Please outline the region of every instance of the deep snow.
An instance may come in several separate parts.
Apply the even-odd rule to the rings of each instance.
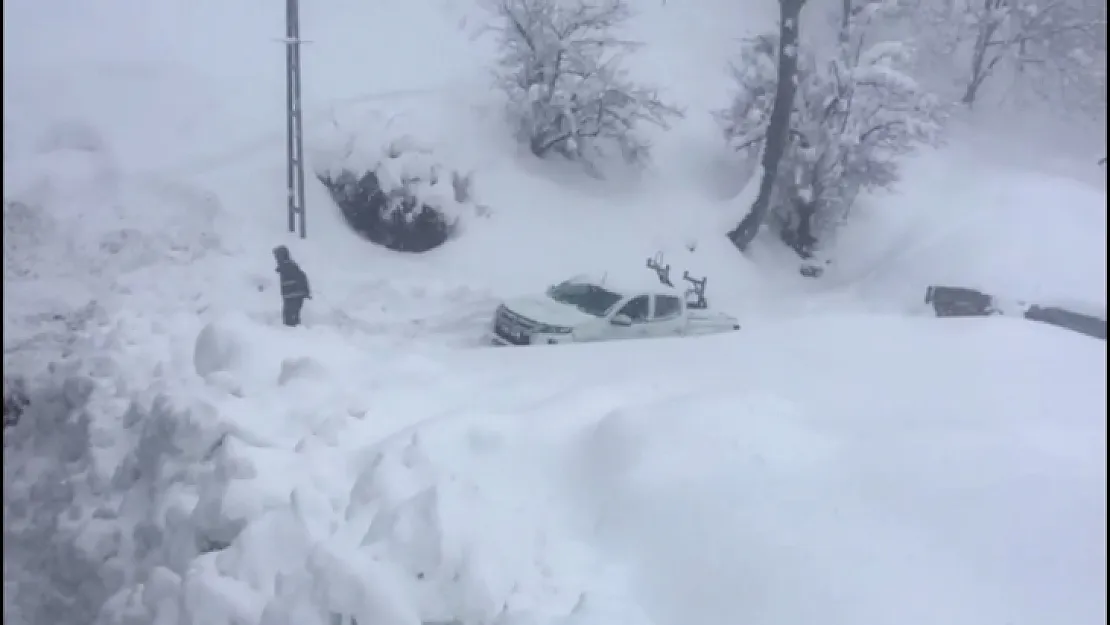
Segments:
[[[411,132],[443,161],[474,175],[480,212],[467,216],[460,239],[421,257],[372,249],[347,231],[317,184],[309,189],[309,239],[284,233],[282,11],[261,0],[6,2],[4,9],[4,370],[31,376],[36,395],[26,419],[5,434],[5,623],[312,624],[350,616],[362,623],[633,624],[747,623],[1088,625],[1106,620],[1106,344],[1056,328],[1007,319],[940,321],[919,316],[926,284],[951,281],[1022,299],[1076,300],[1106,309],[1105,185],[1093,187],[1081,161],[998,158],[993,144],[963,128],[946,147],[913,160],[899,194],[870,197],[832,251],[836,261],[819,282],[798,277],[796,260],[770,244],[741,259],[720,234],[747,206],[708,114],[727,95],[723,67],[736,38],[771,22],[773,4],[641,2],[634,33],[650,43],[636,64],[690,109],[686,120],[658,141],[656,165],[643,175],[591,181],[567,166],[535,163],[514,148],[500,125],[484,66],[489,42],[474,38],[483,17],[464,1],[329,1],[304,6],[306,147],[314,163],[354,133],[368,146]],[[707,274],[712,302],[740,316],[746,330],[737,336],[520,350],[475,348],[495,302],[581,271],[645,272],[642,259],[661,250],[676,268]],[[285,242],[310,274],[316,294],[298,331],[279,328],[270,247]]]

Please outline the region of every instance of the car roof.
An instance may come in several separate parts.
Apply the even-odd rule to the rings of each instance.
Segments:
[[[597,285],[626,296],[636,294],[644,294],[680,296],[678,289],[666,286],[660,282],[654,272],[645,269],[644,276],[625,275],[615,276],[609,273],[599,274],[581,274],[570,277],[567,281],[572,282]]]

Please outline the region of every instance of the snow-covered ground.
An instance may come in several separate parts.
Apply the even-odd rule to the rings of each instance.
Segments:
[[[262,0],[115,0],[96,2],[4,2],[4,369],[32,379],[32,412],[5,435],[5,624],[311,624],[315,623],[561,625],[766,623],[1088,625],[1106,620],[1106,344],[1052,327],[1005,319],[942,321],[918,316],[926,284],[971,285],[1014,298],[1082,301],[1106,309],[1106,189],[1094,164],[994,157],[998,146],[963,133],[911,163],[900,194],[870,198],[842,236],[823,280],[800,278],[796,261],[770,244],[742,259],[720,234],[747,208],[708,111],[727,95],[723,63],[736,38],[770,23],[775,8],[728,1],[638,2],[637,35],[651,43],[638,63],[688,109],[688,118],[659,140],[656,164],[647,174],[600,181],[523,156],[508,139],[488,86],[480,14],[462,0],[332,0],[304,5],[306,147],[312,160],[355,133],[369,144],[411,133],[454,168],[473,173],[480,211],[465,217],[461,238],[427,255],[401,256],[374,249],[347,231],[318,184],[309,189],[309,239],[285,233],[282,11]],[[641,271],[644,258],[661,250],[675,267],[709,275],[709,298],[742,318],[745,331],[735,336],[518,350],[478,348],[480,335],[496,301],[580,271]],[[270,247],[286,243],[311,277],[315,293],[301,330],[280,328]]]
[[[328,613],[353,615],[360,623],[792,623],[1095,623],[1105,609],[1105,344],[1057,329],[1012,320],[955,322],[855,315],[799,320],[732,337],[524,350],[421,350],[367,354],[330,329],[291,333],[229,315],[202,332],[193,361],[178,350],[149,348],[148,362],[162,356],[161,371],[114,395],[142,402],[123,426],[101,420],[71,434],[72,453],[56,452],[58,422],[25,422],[7,437],[47,455],[22,471],[33,472],[67,457],[76,507],[99,505],[95,517],[62,515],[63,535],[79,534],[95,571],[102,557],[124,587],[110,611],[135,614],[133,623],[328,623]],[[6,498],[24,502],[40,498],[19,478],[5,484]],[[29,604],[59,600],[26,587],[14,597]],[[102,387],[88,410],[104,415],[114,398]],[[159,389],[169,389],[177,405],[146,404]],[[14,545],[36,528],[15,526],[7,538]],[[34,569],[5,573],[9,584],[34,576]],[[97,382],[108,386],[119,372],[104,372]],[[139,554],[137,572],[124,565]]]

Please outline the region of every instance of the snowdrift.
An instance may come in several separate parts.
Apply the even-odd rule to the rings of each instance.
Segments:
[[[233,315],[212,322],[167,360],[177,364],[127,390],[90,371],[73,371],[36,395],[27,417],[5,434],[6,544],[18,547],[8,561],[6,603],[15,622],[83,623],[102,604],[97,623],[329,625],[336,619],[402,625],[435,622],[526,624],[832,623],[1095,624],[1105,612],[1105,344],[1043,326],[1005,319],[961,320],[940,326],[925,320],[853,316],[782,323],[755,335],[539,349],[363,354],[328,330],[281,331]],[[45,587],[69,593],[70,601],[41,593]]]

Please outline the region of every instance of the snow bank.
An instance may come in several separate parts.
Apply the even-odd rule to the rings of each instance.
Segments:
[[[575,612],[588,614],[588,608],[578,606],[584,589],[573,581],[585,557],[571,541],[536,530],[543,510],[506,505],[489,483],[453,473],[493,450],[465,453],[454,439],[468,429],[463,419],[450,425],[446,437],[436,426],[361,451],[355,459],[337,448],[321,449],[312,442],[300,450],[302,461],[325,464],[325,450],[361,467],[345,493],[333,483],[324,491],[294,485],[289,500],[249,522],[226,554],[215,557],[211,567],[195,568],[189,582],[201,591],[193,597],[193,606],[221,605],[220,594],[234,594],[242,606],[239,616],[248,622],[285,623],[294,615],[324,625],[336,614],[372,623],[475,622],[525,623],[542,622]],[[203,622],[230,622],[222,610],[204,613]],[[279,555],[273,552],[274,541],[291,546]],[[437,460],[428,453],[440,446],[446,454]],[[261,613],[251,611],[251,606],[263,606]]]
[[[188,519],[194,501],[187,487],[204,480],[209,470],[221,471],[220,464],[208,465],[218,447],[220,431],[206,407],[176,401],[193,393],[188,387],[170,397],[164,393],[166,378],[176,378],[171,358],[156,358],[161,364],[146,366],[139,355],[130,352],[117,327],[104,333],[104,326],[93,326],[71,338],[80,356],[58,362],[47,373],[30,378],[29,404],[18,423],[5,429],[5,545],[5,618],[12,622],[90,623],[112,594],[140,583],[158,566],[182,568],[196,555],[198,539]],[[160,355],[155,338],[145,346],[148,353]]]
[[[287,385],[297,380],[318,380],[327,376],[329,372],[324,364],[308,355],[309,345],[297,340],[299,335],[282,335],[280,329],[257,324],[241,313],[229,313],[206,324],[197,337],[193,353],[193,362],[196,374],[211,384],[217,385],[234,394],[240,396],[251,389],[255,391],[268,387]]]
[[[90,332],[79,353],[101,355],[75,359],[53,378],[35,380],[30,407],[19,424],[5,432],[6,539],[22,547],[6,553],[6,567],[17,570],[6,587],[12,618],[33,622],[126,624],[331,623],[336,614],[372,623],[495,622],[511,625],[572,618],[574,623],[643,623],[615,583],[607,583],[597,555],[551,521],[542,491],[523,498],[505,487],[525,478],[507,468],[537,457],[543,448],[517,448],[513,441],[527,433],[503,416],[465,409],[474,381],[448,378],[443,367],[420,355],[365,354],[328,327],[316,330],[262,326],[241,315],[225,315],[203,326],[190,346],[173,338],[169,354],[147,348],[143,353],[164,363],[146,370],[126,346],[151,340],[150,328],[131,320],[117,320],[115,333]]]
[[[140,359],[123,349],[149,329],[131,320],[112,341],[91,342],[108,361],[87,360],[36,386],[28,416],[5,434],[6,552],[8,609],[28,622],[97,623],[176,625],[328,625],[343,617],[371,623],[496,623],[500,625],[687,625],[691,622],[966,623],[1095,623],[1105,605],[1105,343],[1008,319],[936,321],[865,317],[812,319],[768,326],[757,335],[574,346],[556,349],[364,353],[334,330],[264,326],[230,314],[201,327],[191,342],[175,338],[157,352],[163,367],[121,370]],[[62,603],[46,587],[72,598]]]
[[[319,361],[344,362],[340,346],[331,344],[326,334],[259,327],[243,317],[229,316],[207,325],[197,338],[193,357],[197,372],[244,403],[223,413],[230,429],[221,446],[234,473],[201,493],[192,517],[214,548],[175,580],[185,606],[167,600],[147,609],[152,619],[182,618],[191,623],[331,623],[334,614],[374,623],[477,622],[526,623],[574,613],[584,618],[605,604],[594,598],[597,607],[578,606],[584,593],[598,591],[575,576],[590,553],[546,526],[542,501],[523,507],[517,499],[502,501],[488,459],[511,452],[502,420],[466,414],[461,390],[435,383],[426,361],[414,358],[374,368],[353,357],[346,362],[359,371],[322,370]],[[306,368],[315,372],[309,385],[283,389],[282,375]],[[342,403],[380,376],[389,377],[364,403]],[[425,409],[412,401],[413,384],[438,389]],[[382,437],[414,421],[418,427]],[[288,547],[275,553],[275,543]]]

